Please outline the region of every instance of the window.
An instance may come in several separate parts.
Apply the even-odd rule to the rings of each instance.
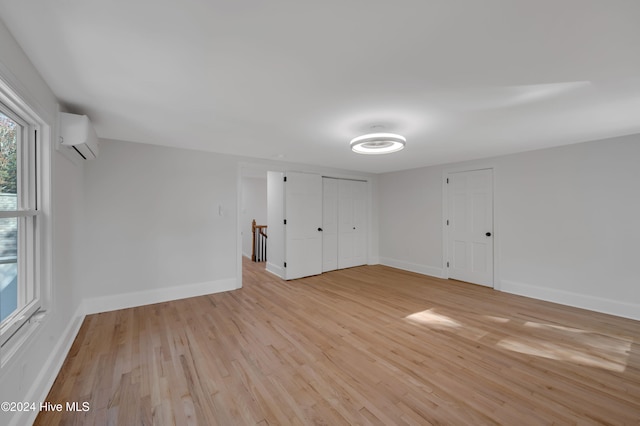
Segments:
[[[21,330],[34,319],[34,315],[42,309],[41,294],[42,287],[40,277],[42,225],[38,222],[42,212],[39,208],[40,195],[38,191],[40,157],[38,150],[40,127],[37,120],[10,97],[0,91],[0,152],[0,346],[2,350],[2,361],[6,360],[5,350],[13,337],[22,335]]]

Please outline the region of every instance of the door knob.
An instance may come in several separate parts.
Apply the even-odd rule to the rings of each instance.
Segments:
[[[324,230],[320,227],[318,227],[317,230],[318,231],[322,232]]]
[[[490,237],[492,235],[491,232],[486,232],[485,236],[486,235],[488,237]]]

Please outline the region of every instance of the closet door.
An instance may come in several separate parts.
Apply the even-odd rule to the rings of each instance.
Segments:
[[[338,269],[338,184],[339,180],[331,178],[323,178],[323,215],[322,219],[323,223],[323,266],[322,271],[326,272]]]
[[[366,263],[367,218],[366,203],[367,186],[366,182],[347,180],[338,180],[338,267],[339,269],[362,265]]]

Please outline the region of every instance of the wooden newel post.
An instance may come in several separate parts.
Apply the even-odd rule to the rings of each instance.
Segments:
[[[251,259],[255,262],[256,260],[256,256],[255,252],[256,248],[256,220],[252,220],[252,255]]]

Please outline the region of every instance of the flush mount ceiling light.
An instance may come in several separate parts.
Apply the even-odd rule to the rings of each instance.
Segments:
[[[406,139],[401,135],[389,133],[371,133],[354,138],[350,143],[352,151],[361,154],[384,154],[396,152],[401,150],[405,147]]]

